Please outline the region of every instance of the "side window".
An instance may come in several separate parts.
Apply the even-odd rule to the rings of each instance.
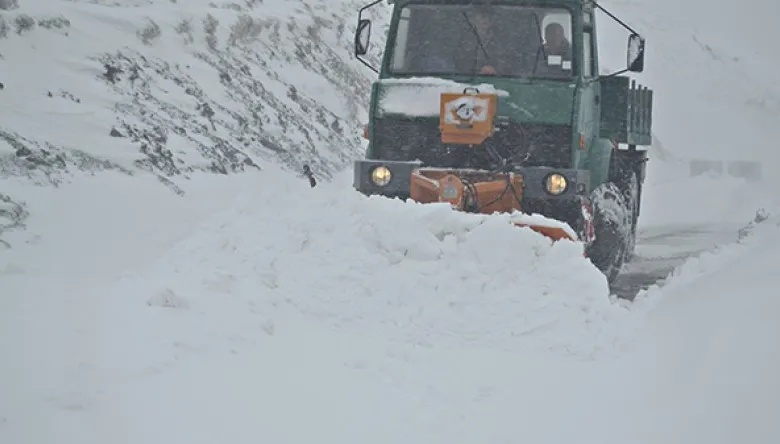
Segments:
[[[401,13],[398,25],[397,33],[391,61],[393,71],[401,71],[405,69],[407,64],[406,56],[407,50],[407,40],[409,28],[409,24],[411,12],[408,8],[404,8]]]
[[[542,36],[544,47],[544,53],[547,60],[543,59],[543,68],[536,71],[536,75],[543,75],[552,78],[568,78],[573,74],[572,67],[572,63],[574,59],[572,51],[572,17],[569,11],[561,9],[549,9],[550,12],[547,12],[541,22],[542,28]]]
[[[592,30],[588,29],[583,34],[583,47],[582,70],[583,74],[585,78],[590,78],[594,76],[593,69],[593,61]]]

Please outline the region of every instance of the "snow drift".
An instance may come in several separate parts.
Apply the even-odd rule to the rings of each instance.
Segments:
[[[601,336],[623,310],[611,305],[605,278],[583,257],[581,244],[570,242],[554,243],[528,228],[514,228],[508,216],[469,215],[452,211],[448,205],[424,205],[344,193],[340,187],[321,187],[309,192],[303,180],[272,182],[265,177],[258,188],[275,190],[244,197],[231,209],[202,227],[202,235],[178,245],[152,267],[151,274],[144,273],[133,293],[140,304],[161,294],[176,295],[193,307],[206,304],[201,310],[211,310],[213,291],[226,292],[262,311],[285,305],[338,331],[414,343],[499,349],[540,348],[590,354],[604,340]],[[169,277],[173,272],[199,278],[171,283]],[[579,330],[575,344],[569,332]],[[214,251],[230,251],[226,258]]]
[[[76,191],[80,198],[102,205],[105,216],[60,218],[56,224],[35,218],[30,228],[44,238],[30,238],[30,232],[12,232],[17,254],[3,258],[0,352],[4,357],[0,437],[5,442],[81,441],[85,439],[134,441],[205,442],[230,435],[239,441],[258,439],[245,425],[253,422],[267,438],[308,440],[313,430],[337,440],[356,441],[384,429],[389,440],[399,420],[411,439],[422,439],[433,421],[442,427],[460,412],[437,398],[456,401],[483,396],[476,387],[457,394],[448,385],[479,381],[486,370],[484,356],[501,361],[520,353],[552,361],[586,362],[616,353],[627,310],[609,302],[605,278],[582,256],[582,247],[568,241],[554,244],[534,231],[512,227],[507,218],[460,214],[438,205],[425,206],[342,193],[343,184],[310,189],[305,179],[269,171],[259,176],[247,176],[238,197],[202,208],[176,208],[177,219],[165,203],[155,210],[157,221],[138,217],[153,183],[101,173]],[[463,370],[446,384],[429,388],[440,395],[428,398],[430,375],[447,371],[447,361]],[[146,185],[120,203],[110,199],[111,194],[131,180]],[[30,199],[35,206],[56,202],[65,190],[42,189]],[[209,202],[209,192],[230,180],[202,182],[202,202]],[[167,411],[185,415],[188,427],[171,426]],[[215,414],[209,405],[228,414],[217,423],[205,419]],[[303,418],[310,428],[292,427],[294,417]],[[419,405],[429,406],[431,417],[419,416]],[[38,259],[46,247],[62,252]],[[493,392],[493,384],[486,381],[485,394]],[[18,314],[39,312],[32,320]],[[539,364],[530,364],[529,372],[540,371]]]
[[[777,211],[771,213],[761,213],[755,222],[745,227],[738,240],[691,259],[675,271],[674,275],[662,289],[655,288],[641,299],[647,313],[645,323],[638,332],[635,348],[623,357],[622,364],[615,369],[615,375],[636,375],[636,381],[619,386],[605,402],[620,406],[625,414],[612,417],[616,426],[609,435],[615,443],[621,439],[644,443],[683,443],[692,442],[729,443],[744,441],[769,444],[780,439],[780,426],[771,419],[780,409],[780,384],[774,376],[780,369],[780,347],[775,339],[780,333],[776,317],[780,304],[775,296],[778,283],[776,265],[777,252],[780,247],[780,219]]]
[[[780,397],[776,385],[741,384],[746,375],[771,375],[779,371],[775,322],[761,321],[777,310],[773,258],[780,236],[777,219],[765,219],[738,243],[685,265],[663,289],[652,289],[630,307],[610,301],[604,277],[581,255],[581,247],[568,241],[553,243],[528,229],[512,228],[505,217],[460,214],[437,205],[425,206],[343,193],[344,182],[311,189],[303,178],[269,172],[232,186],[228,178],[200,183],[201,192],[160,205],[156,222],[136,217],[137,208],[147,208],[154,184],[104,173],[85,182],[78,196],[104,206],[104,216],[61,218],[55,224],[32,218],[30,229],[44,235],[36,240],[27,232],[12,232],[16,255],[4,257],[1,267],[0,353],[4,356],[0,435],[2,442],[184,442],[280,440],[300,442],[323,438],[343,442],[505,442],[521,435],[536,442],[688,442],[696,435],[724,444],[737,435],[768,444],[779,435],[773,419]],[[126,186],[125,180],[144,184],[134,200],[114,201],[111,189]],[[31,202],[59,201],[66,190],[41,189]],[[730,398],[755,404],[752,417],[740,416]],[[216,203],[209,193],[224,195],[235,185],[236,198]],[[204,206],[169,208],[197,198]],[[752,288],[751,304],[745,304],[744,288]],[[79,218],[94,222],[75,226]]]

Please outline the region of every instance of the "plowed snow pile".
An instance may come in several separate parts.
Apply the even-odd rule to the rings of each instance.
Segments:
[[[605,278],[582,255],[582,246],[571,242],[552,242],[527,228],[514,228],[506,217],[470,215],[454,212],[445,205],[421,205],[344,193],[340,185],[322,186],[310,192],[305,181],[278,176],[282,185],[270,182],[259,185],[265,191],[237,200],[235,209],[212,218],[195,238],[182,243],[140,276],[140,287],[132,287],[139,304],[155,294],[168,293],[206,311],[224,302],[218,294],[230,295],[230,301],[244,303],[267,313],[291,310],[337,331],[423,345],[506,349],[533,348],[591,355],[626,311],[610,302]],[[173,282],[169,278],[174,272],[194,278]]]
[[[668,284],[628,310],[608,300],[604,279],[582,256],[577,244],[551,244],[533,232],[508,226],[505,219],[452,213],[444,208],[373,199],[343,192],[348,184],[336,183],[311,190],[305,180],[267,172],[234,185],[245,192],[216,206],[207,192],[228,195],[228,182],[204,181],[185,205],[174,199],[149,206],[143,179],[133,179],[140,202],[109,197],[128,184],[105,173],[74,188],[30,192],[28,205],[40,216],[29,219],[29,232],[10,232],[15,254],[0,263],[0,353],[3,357],[0,406],[0,443],[212,443],[216,442],[467,443],[533,442],[690,443],[776,442],[780,390],[774,380],[780,366],[773,313],[777,312],[775,255],[778,247],[778,219],[765,220],[743,242],[689,263]],[[101,208],[101,217],[84,218],[81,201]],[[210,206],[197,209],[198,193]],[[124,268],[123,278],[112,284],[111,277]],[[203,220],[208,209],[223,211]],[[158,220],[139,216],[152,211]]]
[[[207,181],[188,200],[189,210],[172,199],[149,207],[143,179],[133,179],[141,202],[109,197],[128,184],[107,173],[70,188],[27,194],[38,216],[30,220],[29,231],[10,235],[16,254],[0,263],[0,351],[4,360],[0,382],[0,442],[105,442],[119,443],[310,442],[323,438],[335,442],[485,442],[488,431],[500,440],[521,427],[543,433],[563,416],[587,413],[579,377],[596,378],[595,360],[616,355],[630,312],[609,300],[605,280],[582,255],[579,245],[563,242],[553,245],[535,232],[510,226],[505,218],[459,214],[442,207],[366,198],[346,191],[348,183],[325,184],[312,190],[304,179],[266,172],[235,185],[247,190],[231,201],[196,209],[197,195],[210,188],[225,197],[228,185]],[[99,206],[103,217],[86,219],[77,201]],[[561,394],[551,397],[545,378],[552,378]],[[196,224],[208,209],[226,209]],[[110,280],[124,269],[119,283]]]

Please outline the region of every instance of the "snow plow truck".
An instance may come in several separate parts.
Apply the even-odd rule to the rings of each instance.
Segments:
[[[354,188],[363,194],[413,200],[422,203],[447,202],[459,211],[488,214],[498,212],[512,214],[516,225],[529,227],[556,241],[566,239],[583,242],[586,255],[612,284],[633,253],[651,135],[653,92],[623,73],[644,71],[645,38],[593,0],[376,0],[360,9],[354,41],[355,57],[379,75],[372,85],[369,120],[363,133],[368,142],[365,158],[354,162]],[[596,18],[601,12],[628,31],[626,69],[604,75],[600,74]],[[372,21],[364,13],[384,1],[392,5],[392,15],[379,68],[368,60]]]

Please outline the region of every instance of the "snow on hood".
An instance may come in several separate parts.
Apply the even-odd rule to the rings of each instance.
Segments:
[[[499,90],[493,85],[484,83],[475,85],[457,82],[451,80],[432,77],[413,77],[400,79],[382,79],[376,82],[379,86],[379,94],[377,111],[378,115],[389,114],[402,114],[415,117],[438,116],[440,112],[440,94],[445,93],[458,93],[469,87],[477,88],[480,93],[487,93],[496,94],[501,97],[508,97],[509,93],[504,90]]]

